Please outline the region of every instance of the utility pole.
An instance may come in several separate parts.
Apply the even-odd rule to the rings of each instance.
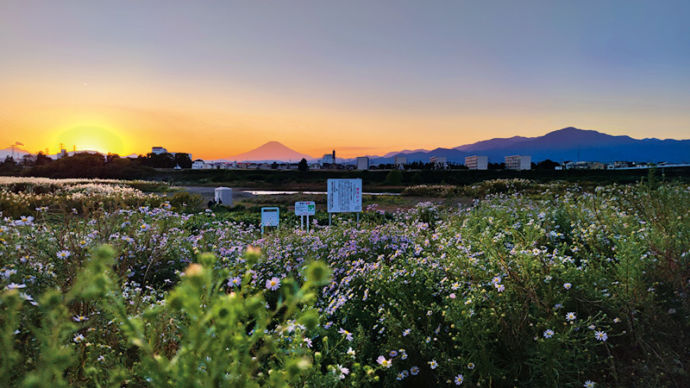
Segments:
[[[12,159],[15,160],[15,150],[17,146],[23,146],[24,144],[20,142],[16,141],[15,142],[15,143],[11,145],[12,155]]]

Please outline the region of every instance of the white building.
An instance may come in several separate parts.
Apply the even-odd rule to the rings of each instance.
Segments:
[[[152,146],[152,153],[158,155],[163,154],[168,152],[166,148],[158,146],[154,146],[153,148]]]
[[[194,160],[192,164],[192,169],[204,169],[208,168],[206,163],[201,159],[196,159],[198,160]]]
[[[336,163],[336,154],[334,149],[331,154],[324,154],[320,162],[322,166],[327,165],[331,165]]]
[[[505,156],[504,160],[506,169],[513,170],[531,170],[531,156],[527,155],[512,155],[510,156]]]
[[[429,160],[429,163],[433,164],[435,168],[447,168],[447,157],[443,156],[431,156]]]
[[[402,156],[398,155],[399,156],[395,156],[394,161],[394,165],[398,168],[403,168],[406,163],[407,165],[407,160],[406,156]]]
[[[332,153],[328,154],[324,154],[321,160],[321,165],[328,165],[335,164],[336,162],[336,157],[335,150],[333,150]]]
[[[587,161],[578,161],[576,162],[569,162],[565,164],[565,169],[569,170],[572,169],[605,169],[607,166],[604,164],[599,162]]]
[[[468,169],[473,170],[488,170],[488,156],[483,156],[473,155],[465,157],[465,165]]]
[[[356,166],[358,170],[368,170],[369,168],[369,158],[367,157],[357,157],[356,160]]]

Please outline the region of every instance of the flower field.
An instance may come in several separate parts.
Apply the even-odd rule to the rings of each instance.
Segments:
[[[69,182],[44,191],[0,183],[0,386],[59,387],[63,386],[156,387],[353,386],[620,387],[690,386],[690,337],[690,187],[678,184],[607,186],[586,191],[574,185],[552,190],[521,181],[518,192],[488,194],[467,207],[421,202],[414,209],[386,212],[369,205],[359,225],[347,217],[335,217],[334,226],[315,225],[309,233],[297,230],[291,218],[280,229],[261,237],[258,226],[231,220],[227,212],[193,211],[185,203],[147,194],[116,182]],[[495,186],[516,187],[513,183],[491,182]]]

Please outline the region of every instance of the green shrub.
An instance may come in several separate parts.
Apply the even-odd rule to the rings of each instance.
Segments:
[[[243,286],[229,288],[226,284],[229,274],[227,269],[218,270],[215,255],[201,254],[198,262],[187,266],[181,281],[168,295],[164,303],[155,304],[132,315],[110,268],[113,264],[114,250],[106,245],[95,250],[85,268],[78,276],[73,288],[64,295],[55,291],[46,291],[40,301],[37,325],[29,328],[38,343],[38,357],[33,367],[26,365],[25,375],[18,374],[15,368],[23,358],[13,345],[21,300],[16,290],[5,291],[0,298],[3,316],[0,322],[3,355],[0,367],[0,380],[5,387],[23,381],[26,386],[47,387],[54,386],[132,384],[136,385],[200,387],[211,386],[301,386],[307,378],[324,378],[312,353],[302,346],[302,341],[290,341],[316,329],[319,316],[309,306],[314,300],[314,287],[328,283],[329,270],[324,264],[315,262],[306,267],[304,282],[300,285],[291,279],[282,279],[278,286],[259,291]],[[119,332],[116,346],[136,355],[131,363],[109,365],[104,357],[100,367],[83,362],[96,359],[102,345],[113,350],[113,345],[104,345],[85,328],[72,322],[68,307],[84,303],[99,309]],[[244,258],[249,263],[260,259],[256,251],[248,251]],[[249,270],[242,276],[242,283],[249,284],[253,273]],[[160,320],[175,317],[177,324],[170,327]],[[160,338],[169,338],[175,342],[173,346],[164,345]],[[299,327],[292,322],[304,322]]]
[[[170,203],[174,209],[184,212],[188,213],[192,213],[200,211],[204,208],[205,204],[202,195],[190,193],[185,191],[180,191],[182,192],[177,192],[170,197]]]

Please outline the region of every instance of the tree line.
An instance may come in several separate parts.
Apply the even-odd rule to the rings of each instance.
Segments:
[[[17,175],[40,176],[59,178],[67,177],[84,178],[139,178],[154,175],[156,168],[171,168],[190,169],[193,165],[189,154],[183,153],[169,154],[171,153],[140,155],[136,158],[123,158],[116,154],[101,155],[103,154],[82,152],[60,158],[55,160],[40,152],[36,155],[27,155],[18,160],[8,156],[4,161],[0,162],[0,175]]]

